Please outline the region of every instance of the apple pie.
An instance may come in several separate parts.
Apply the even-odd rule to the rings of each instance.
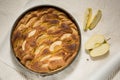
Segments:
[[[11,41],[12,43],[13,50],[15,55],[22,64],[23,65],[27,68],[35,72],[42,73],[49,73],[57,71],[62,69],[66,67],[70,64],[77,54],[80,46],[80,37],[79,30],[76,24],[72,21],[70,17],[69,17],[63,12],[55,8],[50,8],[52,7],[46,8],[46,7],[44,8],[40,8],[33,10],[29,11],[23,15],[23,17],[19,19],[12,33]]]

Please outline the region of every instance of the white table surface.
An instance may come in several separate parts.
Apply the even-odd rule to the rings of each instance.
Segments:
[[[0,0],[0,80],[89,80],[89,77],[93,76],[93,75],[103,67],[113,58],[115,58],[114,56],[120,53],[120,8],[120,0]],[[27,9],[37,5],[43,5],[41,4],[46,4],[55,5],[62,8],[66,10],[71,14],[72,14],[75,19],[79,25],[79,26],[81,30],[82,37],[82,41],[81,50],[79,54],[75,60],[69,67],[62,71],[57,74],[52,75],[50,76],[42,77],[38,74],[34,74],[27,71],[26,71],[17,64],[15,62],[12,56],[11,55],[12,53],[10,47],[10,40],[9,42],[10,36],[10,32],[14,22],[20,14],[26,10]],[[89,37],[94,34],[97,34],[95,33],[103,34],[107,37],[105,38],[112,38],[108,41],[111,47],[110,46],[110,51],[109,55],[102,59],[92,60],[89,56],[85,51],[84,48],[84,44]],[[90,6],[93,10],[93,13],[96,13],[98,9],[101,9],[103,14],[102,19],[94,30],[86,32],[83,31],[83,27],[84,13],[87,8],[89,8]],[[118,72],[113,79],[114,80],[119,80],[120,78],[120,72]],[[85,60],[88,59],[89,59],[89,61]]]

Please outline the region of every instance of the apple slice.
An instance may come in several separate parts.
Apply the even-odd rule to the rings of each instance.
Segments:
[[[108,52],[110,47],[108,43],[106,43],[102,44],[102,45],[98,47],[93,49],[93,50],[90,51],[90,56],[92,57],[96,57],[104,55]]]
[[[97,14],[96,14],[91,23],[89,27],[90,31],[91,30],[96,27],[96,26],[100,20],[102,16],[102,11],[100,10],[98,10]]]
[[[25,49],[26,40],[25,40],[22,45],[22,50],[26,50]]]
[[[84,25],[83,29],[84,27],[84,31],[88,31],[87,30],[90,24],[92,16],[92,9],[90,8],[88,8],[85,13],[85,16]]]
[[[28,35],[28,37],[29,37],[33,36],[36,32],[36,30],[31,31]]]
[[[93,49],[99,46],[103,43],[105,42],[105,37],[104,36],[100,34],[95,34],[97,35],[93,35],[85,44],[85,49],[88,50]]]
[[[65,33],[67,34],[63,34],[63,36],[59,39],[64,40],[66,38],[70,37],[72,35],[69,33]]]
[[[49,51],[54,51],[54,49],[56,46],[60,46],[62,43],[62,41],[57,41],[51,44],[49,49],[51,50]]]

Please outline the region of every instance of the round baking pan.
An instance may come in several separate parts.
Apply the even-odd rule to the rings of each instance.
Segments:
[[[65,10],[59,7],[52,5],[39,5],[41,6],[36,6],[29,9],[28,9],[19,16],[14,23],[12,29],[11,28],[10,42],[12,53],[12,54],[16,60],[17,63],[23,68],[28,71],[35,73],[37,73],[43,76],[54,74],[63,70],[71,64],[74,60],[78,54],[80,50],[81,44],[81,34],[80,29],[77,23],[71,14],[69,13]],[[35,72],[29,69],[23,65],[20,61],[15,55],[15,53],[13,49],[12,40],[12,36],[13,32],[15,29],[17,25],[20,20],[25,14],[29,12],[37,9],[41,9],[42,8],[54,8],[60,11],[61,12],[62,12],[67,15],[68,18],[72,20],[72,21],[76,26],[78,31],[80,43],[79,41],[79,48],[77,49],[79,49],[77,53],[70,63],[66,66],[56,70],[52,71],[48,73],[45,73]]]

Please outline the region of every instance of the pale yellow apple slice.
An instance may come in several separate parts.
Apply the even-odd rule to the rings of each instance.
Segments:
[[[103,43],[104,43],[105,39],[105,37],[104,36],[100,34],[95,34],[97,35],[94,35],[89,39],[88,40],[85,44],[85,49],[88,50],[95,48],[99,46]]]
[[[90,51],[90,56],[92,57],[96,57],[101,56],[107,54],[107,52],[108,52],[110,47],[108,43],[105,43],[100,46]]]
[[[63,40],[66,38],[68,38],[72,35],[69,33],[64,34],[60,39]]]
[[[54,51],[54,49],[57,45],[58,46],[62,44],[62,41],[57,41],[55,42],[50,45],[50,51]]]
[[[100,20],[102,16],[102,11],[100,10],[98,10],[97,14],[96,14],[91,23],[89,27],[90,31],[91,30],[96,27],[96,26]]]
[[[83,29],[84,27],[84,31],[88,31],[87,30],[90,24],[92,16],[92,9],[90,8],[88,8],[85,13],[85,16],[84,25]]]
[[[28,35],[28,37],[29,37],[33,36],[36,32],[36,30],[31,31]]]
[[[22,50],[26,50],[25,49],[26,40],[25,40],[22,45]]]

